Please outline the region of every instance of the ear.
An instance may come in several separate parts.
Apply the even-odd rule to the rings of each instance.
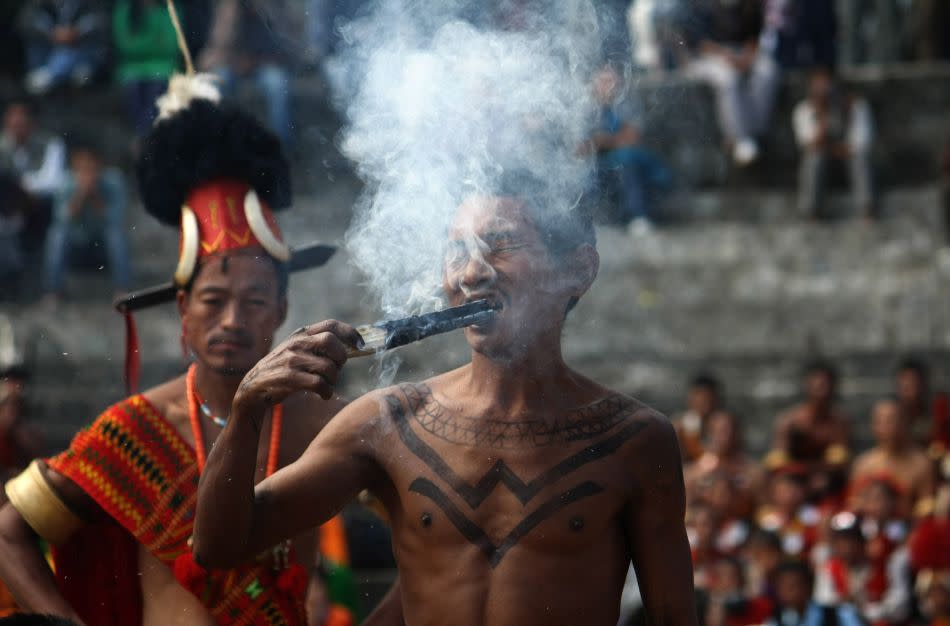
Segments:
[[[569,260],[570,274],[572,278],[569,285],[569,292],[571,296],[580,298],[587,292],[598,275],[600,258],[599,254],[593,245],[583,244],[572,252]]]
[[[286,295],[281,297],[278,306],[278,328],[284,324],[286,320],[289,306]]]
[[[179,289],[176,294],[176,303],[179,315],[184,320],[186,314],[188,302],[190,294],[183,289]]]

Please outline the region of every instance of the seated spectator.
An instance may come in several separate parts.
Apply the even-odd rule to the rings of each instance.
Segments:
[[[622,102],[621,78],[616,69],[608,65],[601,69],[594,77],[594,94],[600,106],[600,124],[584,149],[596,153],[597,159],[598,179],[601,187],[611,199],[616,198],[616,202],[611,204],[618,207],[610,217],[610,221],[625,224],[633,222],[638,225],[649,226],[654,219],[655,196],[670,184],[670,173],[654,154],[641,144],[640,130],[634,125],[631,109]]]
[[[950,570],[926,570],[919,573],[916,580],[915,587],[919,608],[925,620],[921,624],[928,626],[950,626]]]
[[[782,547],[782,539],[776,532],[758,529],[751,536],[744,549],[744,556],[747,567],[747,583],[746,593],[748,597],[764,597],[774,601],[775,596],[774,575],[779,565],[787,558]]]
[[[851,605],[831,606],[822,606],[812,598],[814,575],[809,565],[801,561],[786,561],[778,567],[775,574],[776,600],[773,615],[765,621],[763,626],[864,626],[863,622]]]
[[[122,175],[116,168],[104,168],[99,153],[90,145],[77,144],[70,152],[70,172],[58,195],[52,225],[46,241],[45,272],[46,300],[53,305],[62,292],[64,276],[70,255],[76,260],[90,257],[97,247],[104,247],[115,290],[119,293],[127,288],[129,276],[129,260],[125,235],[126,194]]]
[[[929,369],[925,362],[914,357],[905,357],[898,365],[895,375],[895,383],[897,400],[899,404],[902,421],[909,430],[913,442],[925,449],[930,445],[934,427],[930,394],[930,382]]]
[[[861,520],[861,529],[867,543],[868,554],[872,561],[889,558],[893,552],[905,544],[908,538],[909,530],[907,519],[900,512],[900,490],[892,481],[885,479],[872,479],[856,496],[855,512]]]
[[[30,212],[25,219],[22,232],[22,242],[25,249],[31,251],[39,247],[45,238],[51,215],[53,199],[65,176],[65,147],[61,139],[36,128],[33,109],[30,101],[19,99],[10,102],[4,112],[2,133],[0,137],[0,171],[12,172],[18,179],[22,188],[31,196]]]
[[[702,455],[703,449],[703,439],[706,421],[712,413],[720,408],[722,396],[721,383],[712,375],[703,373],[695,376],[691,381],[687,393],[687,409],[673,420],[674,426],[678,436],[684,461],[689,462],[694,461]]]
[[[859,212],[869,219],[875,217],[871,162],[873,130],[870,108],[865,100],[844,92],[835,82],[828,68],[816,68],[811,71],[808,82],[808,97],[796,106],[793,113],[794,134],[801,153],[799,180],[798,208],[802,216],[816,218],[824,190],[827,171],[832,162],[848,163],[853,198]]]
[[[759,44],[763,25],[762,0],[698,0],[690,4],[695,18],[687,30],[686,39],[693,56],[686,69],[688,75],[710,84],[716,92],[717,110],[720,128],[735,164],[742,166],[749,165],[759,157],[758,138],[767,128],[780,78],[779,66],[766,50],[761,49]]]
[[[821,512],[807,501],[808,473],[803,466],[787,465],[774,473],[770,480],[767,501],[758,511],[757,521],[760,528],[778,534],[781,539],[783,551],[789,556],[804,559],[808,558],[818,539],[822,518]]]
[[[10,173],[0,172],[0,283],[8,287],[0,291],[0,300],[15,299],[19,292],[21,275],[26,265],[22,242],[24,224],[30,213],[30,204],[28,196],[21,187],[17,178]]]
[[[945,456],[940,483],[937,487],[931,513],[916,524],[908,543],[910,554],[911,569],[918,572],[925,569],[946,570],[950,569],[950,461]]]
[[[837,497],[846,485],[847,464],[850,458],[849,445],[850,427],[848,418],[835,406],[838,377],[836,370],[831,364],[823,361],[817,361],[807,365],[804,383],[805,401],[777,417],[773,440],[773,449],[764,460],[768,469],[776,469],[790,462],[806,467],[809,482],[808,499],[813,502],[827,502]]]
[[[695,587],[699,589],[708,589],[713,565],[722,556],[716,545],[716,541],[720,526],[720,521],[711,507],[703,503],[694,503],[689,508],[687,516],[686,527],[691,549]]]
[[[933,473],[931,461],[927,454],[913,443],[906,423],[902,418],[898,401],[887,399],[876,402],[872,414],[872,430],[876,443],[875,447],[863,453],[856,458],[851,472],[850,487],[853,494],[859,494],[870,480],[885,479],[899,489],[901,497],[900,511],[903,516],[909,517],[920,502],[929,500],[933,493]]]
[[[29,462],[39,453],[42,443],[39,434],[28,421],[26,399],[26,390],[29,377],[29,373],[14,342],[13,327],[9,319],[5,316],[0,315],[0,483],[4,483],[24,469]],[[5,495],[0,489],[0,504],[6,501]]]
[[[108,32],[106,15],[95,0],[72,0],[68,2],[57,0],[31,0],[21,13],[20,28],[25,42],[29,72],[26,79],[26,89],[35,94],[42,94],[68,80],[78,87],[87,84],[103,66],[106,58]]]
[[[116,60],[115,77],[122,86],[125,96],[127,113],[138,137],[144,136],[150,129],[157,114],[156,99],[164,93],[168,79],[179,67],[179,52],[176,34],[164,0],[119,0],[113,9],[112,29]]]
[[[687,496],[694,495],[696,499],[691,502],[700,502],[712,509],[715,517],[719,521],[715,541],[717,550],[723,554],[734,555],[748,539],[752,528],[747,520],[750,516],[744,509],[746,503],[742,501],[737,487],[725,472],[712,472],[701,478],[693,487],[693,493]]]
[[[773,607],[772,602],[767,596],[747,596],[744,567],[741,561],[732,557],[723,557],[714,564],[709,590],[709,603],[707,607],[705,626],[749,626],[761,623],[772,614]]]
[[[702,480],[714,473],[722,473],[735,490],[735,515],[745,518],[754,512],[756,501],[764,486],[764,475],[758,463],[751,457],[745,454],[739,424],[734,414],[726,410],[718,410],[707,418],[704,441],[704,451],[698,459],[684,468],[684,477],[687,493],[694,491]]]
[[[249,81],[255,84],[266,101],[268,124],[286,147],[291,147],[290,66],[299,57],[294,34],[300,31],[292,19],[285,0],[221,0],[216,6],[209,39],[198,65],[204,69],[217,73],[222,79],[222,94],[233,94],[238,82]]]
[[[850,512],[836,514],[831,520],[830,557],[820,566],[817,576],[815,590],[815,600],[824,606],[853,606],[865,621],[874,626],[902,623],[909,615],[911,597],[906,575],[907,551],[901,548],[894,551],[889,558],[872,560],[868,555],[866,540],[861,528],[860,520]]]

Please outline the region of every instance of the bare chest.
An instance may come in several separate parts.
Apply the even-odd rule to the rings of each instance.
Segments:
[[[393,521],[397,550],[405,557],[417,552],[429,559],[440,552],[460,554],[458,548],[466,546],[494,568],[518,550],[565,555],[617,538],[621,533],[619,517],[633,487],[633,476],[625,476],[619,450],[640,431],[637,425],[611,416],[584,424],[494,423],[487,419],[480,423],[445,412],[418,410],[392,413],[393,432],[387,441],[385,458],[381,460],[394,484],[389,510],[398,512]]]

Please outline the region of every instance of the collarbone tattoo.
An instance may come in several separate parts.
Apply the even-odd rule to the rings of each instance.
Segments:
[[[486,426],[477,425],[478,418],[454,418],[435,399],[427,385],[406,385],[383,398],[385,410],[392,419],[399,437],[408,450],[426,465],[445,487],[424,476],[418,476],[410,483],[409,490],[432,501],[466,540],[478,547],[493,568],[499,564],[508,551],[538,525],[566,507],[605,491],[603,486],[592,480],[568,481],[569,475],[589,464],[609,457],[646,428],[649,421],[627,419],[642,405],[618,394],[571,412],[562,420],[539,427],[530,422],[514,423],[511,428],[501,426],[502,422],[486,420]],[[459,476],[446,461],[413,430],[412,421],[435,437],[454,443],[492,448],[539,447],[583,441],[592,442],[526,481],[519,476],[502,460],[498,460],[474,485]],[[527,510],[523,518],[497,543],[453,501],[452,492],[474,513],[499,484],[505,486]],[[563,478],[569,486],[533,507],[534,500],[545,488],[559,483]],[[572,521],[570,528],[576,532],[583,528]]]
[[[505,449],[541,447],[594,439],[607,432],[626,419],[640,406],[636,401],[620,394],[614,394],[550,420],[539,419],[518,421],[498,420],[480,417],[455,416],[435,398],[428,386],[423,384],[404,384],[399,387],[409,405],[409,413],[422,429],[434,436],[454,444],[482,448]]]

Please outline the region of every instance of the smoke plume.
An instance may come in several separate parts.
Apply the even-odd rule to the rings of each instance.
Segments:
[[[344,46],[329,68],[346,120],[342,138],[343,152],[354,161],[366,186],[346,238],[346,247],[388,316],[439,308],[444,238],[457,207],[466,196],[494,191],[505,176],[518,171],[542,182],[542,203],[551,214],[573,210],[590,180],[592,161],[577,152],[594,123],[596,110],[589,83],[600,61],[601,27],[592,1],[572,0],[488,2],[481,0],[418,3],[405,0],[381,0],[342,30]]]

